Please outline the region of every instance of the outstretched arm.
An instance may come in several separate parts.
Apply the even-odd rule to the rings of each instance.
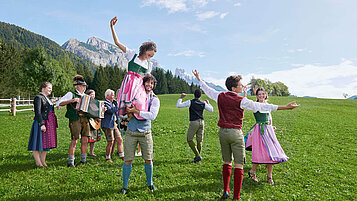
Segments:
[[[278,110],[291,110],[296,108],[300,106],[299,105],[298,106],[294,100],[293,102],[291,102],[284,106],[278,106]]]
[[[207,96],[213,100],[217,102],[218,98],[218,95],[221,93],[217,91],[208,86],[203,80],[202,82],[199,76],[199,72],[197,70],[193,70],[192,72],[198,80],[202,89]]]
[[[115,17],[110,21],[110,25],[114,41],[117,46],[125,53],[126,53],[126,46],[119,42],[118,38],[115,31],[114,26],[115,25],[117,21],[117,17]]]

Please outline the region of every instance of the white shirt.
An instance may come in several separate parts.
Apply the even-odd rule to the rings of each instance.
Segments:
[[[177,107],[179,108],[190,107],[191,103],[191,100],[188,100],[182,103],[182,98],[181,98],[179,99],[178,99],[177,103]],[[210,112],[213,112],[213,106],[209,104],[207,104],[204,100],[205,106],[204,110],[205,109]]]
[[[153,99],[151,103],[150,109],[151,110],[147,112],[143,111],[140,111],[139,116],[143,117],[145,119],[150,120],[154,120],[157,116],[159,111],[160,105],[160,100],[156,97],[152,97]]]
[[[73,99],[73,93],[71,92],[69,92],[65,94],[61,99],[57,101],[56,106],[59,107],[60,107],[60,103],[66,101]],[[78,90],[75,91],[80,95],[82,96],[86,93],[82,93],[81,95],[81,92],[80,94]]]
[[[242,109],[253,111],[254,113],[258,111],[276,111],[278,108],[278,106],[276,105],[265,103],[254,102],[254,101],[247,99],[249,98],[244,97],[241,102],[240,107]],[[208,97],[217,102],[219,94],[221,93],[209,87],[205,82],[201,80],[200,82],[199,82],[202,89]],[[236,93],[234,92],[230,91],[233,93]]]
[[[139,55],[138,54],[134,60],[134,64],[135,63],[147,69],[148,69],[147,73],[151,73],[152,69],[152,63],[150,61],[146,60],[143,61],[138,58]],[[136,53],[136,51],[128,48],[126,46],[126,53],[124,53],[124,55],[128,60],[130,62]]]

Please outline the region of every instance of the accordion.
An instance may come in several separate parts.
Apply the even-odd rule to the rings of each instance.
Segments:
[[[75,109],[78,111],[84,112],[87,117],[94,118],[104,118],[104,101],[99,101],[90,97],[89,95],[84,95],[80,98],[80,102],[78,102]]]

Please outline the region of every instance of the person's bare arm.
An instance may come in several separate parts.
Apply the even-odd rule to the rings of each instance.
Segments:
[[[125,53],[126,53],[126,46],[120,42],[119,41],[118,37],[117,36],[115,31],[114,26],[115,25],[117,21],[117,17],[115,17],[110,21],[110,25],[114,41],[117,46]]]

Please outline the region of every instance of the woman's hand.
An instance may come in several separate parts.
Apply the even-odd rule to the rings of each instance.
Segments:
[[[116,15],[112,20],[111,18],[110,25],[112,27],[116,24],[117,20],[117,19]]]
[[[43,125],[42,124],[41,129],[42,132],[46,132],[46,127],[47,126]]]

